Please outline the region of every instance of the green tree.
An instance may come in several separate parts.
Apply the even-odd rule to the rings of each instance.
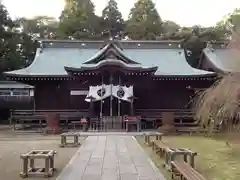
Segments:
[[[56,37],[56,32],[58,24],[57,20],[55,18],[46,16],[37,16],[32,19],[21,18],[17,20],[16,21],[17,24],[22,28],[23,32],[33,37],[40,38],[42,39],[45,38],[51,39]]]
[[[97,17],[94,13],[94,4],[90,1],[92,0],[66,0],[66,4],[64,9],[60,17],[60,20],[58,30],[58,36],[62,37],[63,38],[68,38],[72,37],[75,39],[92,39],[97,37],[101,31],[100,29],[99,31],[99,17]]]
[[[27,65],[28,61],[30,63],[34,57],[36,48],[36,44],[33,40],[32,42],[31,36],[30,36],[22,31],[20,27],[9,17],[7,9],[0,2],[0,73],[11,70],[22,68]],[[1,76],[0,76],[1,79],[3,77]]]
[[[122,17],[122,15],[118,8],[117,3],[115,0],[109,0],[108,5],[104,8],[102,12],[103,26],[103,34],[107,35],[110,33],[111,36],[113,37],[117,37],[121,38],[122,34],[123,36],[124,26],[124,21]]]
[[[164,33],[173,33],[177,32],[181,29],[180,25],[179,25],[176,23],[172,21],[167,20],[163,22],[162,27]]]
[[[21,46],[20,47],[21,58],[19,59],[24,62],[24,66],[26,66],[30,64],[31,64],[34,59],[36,52],[36,50],[38,46],[38,42],[32,38],[32,37],[27,34],[23,32],[20,32],[19,37],[19,42]]]
[[[240,8],[235,8],[233,12],[226,15],[222,18],[222,20],[217,23],[215,27],[213,27],[211,33],[210,31],[211,40],[217,40],[215,41],[222,40],[227,40],[230,35],[231,37],[232,31],[236,28],[240,28]]]
[[[135,6],[131,9],[127,23],[127,27],[126,32],[127,36],[131,39],[139,39],[153,40],[160,36],[163,31],[162,28],[162,21],[159,14],[158,13],[154,3],[150,0],[139,0],[133,5]]]
[[[16,31],[16,26],[9,16],[8,12],[4,5],[0,3],[0,72],[2,72],[6,70],[10,70],[18,68],[22,63],[20,60],[20,45],[18,44],[19,40],[19,36],[18,35],[15,31]]]
[[[239,27],[240,25],[240,8],[235,8],[233,12],[228,14],[229,15],[224,16],[222,20],[218,23],[219,25],[226,26],[231,29],[233,27]]]

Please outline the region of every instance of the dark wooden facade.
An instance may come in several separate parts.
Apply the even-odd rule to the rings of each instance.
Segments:
[[[135,111],[143,109],[183,109],[190,108],[191,104],[191,98],[195,95],[196,89],[208,88],[214,82],[215,74],[205,71],[199,70],[199,74],[184,74],[184,69],[179,74],[161,73],[161,64],[157,61],[151,65],[144,65],[142,62],[138,63],[138,59],[134,59],[123,54],[120,49],[115,47],[114,42],[109,42],[107,48],[99,49],[100,52],[91,59],[83,59],[82,66],[77,67],[68,63],[63,67],[67,73],[62,75],[57,74],[51,75],[51,73],[30,74],[26,74],[24,70],[21,70],[5,73],[6,76],[12,80],[20,81],[35,86],[35,109],[73,109],[86,110],[90,108],[90,103],[85,101],[86,95],[70,95],[71,90],[78,90],[88,91],[89,86],[105,84],[109,84],[112,77],[112,84],[125,85],[133,85],[134,89],[134,101],[133,106]],[[124,51],[124,46],[128,50],[134,53],[134,49],[137,49],[136,58],[141,50],[140,43],[142,46],[142,52],[146,51],[151,54],[149,51],[153,51],[153,55],[161,49],[164,57],[165,49],[169,55],[173,44],[179,44],[179,42],[138,42],[121,42]],[[65,41],[45,41],[45,49],[41,49],[42,54],[52,51],[55,53],[56,49],[60,47],[59,51],[64,51],[64,47],[68,50],[66,44],[74,44],[79,46],[80,43],[83,47],[83,42]],[[121,102],[121,115],[128,114],[130,107],[130,103],[126,102]],[[106,115],[108,115],[110,97],[104,100],[103,110]],[[100,110],[100,102],[95,102],[93,107],[95,115],[99,114]],[[113,100],[113,115],[117,116],[117,110],[119,106],[117,100]],[[96,44],[100,47],[103,42],[84,42],[84,44]],[[146,56],[146,61],[154,60],[153,57]],[[48,63],[46,59],[46,66],[55,66],[55,64]],[[177,51],[173,51],[173,56],[178,57]],[[184,63],[185,68],[187,62],[181,62],[178,68],[181,68],[181,63]],[[37,66],[37,61],[44,61],[36,58],[35,66]],[[55,49],[51,49],[50,45],[55,44]],[[170,71],[177,67],[168,67]],[[142,58],[140,53],[138,58]],[[174,64],[169,64],[169,66],[174,66]],[[86,51],[90,50],[85,47]],[[112,61],[107,59],[114,59]],[[172,43],[170,47],[169,43]]]
[[[134,93],[137,98],[134,103],[134,107],[137,109],[181,109],[189,106],[189,101],[195,93],[195,89],[207,88],[213,83],[213,79],[205,80],[152,80],[154,79],[146,80],[139,81],[133,81],[134,87]],[[36,108],[39,109],[89,109],[89,103],[84,100],[86,96],[85,95],[75,96],[71,96],[70,93],[71,90],[88,90],[89,86],[93,84],[89,78],[87,83],[85,80],[70,80],[56,81],[52,80],[46,81],[28,81],[29,84],[33,84],[36,88],[35,93]]]

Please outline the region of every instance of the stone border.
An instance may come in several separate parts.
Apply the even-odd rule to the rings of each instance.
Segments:
[[[133,136],[132,137],[136,142],[139,148],[145,155],[146,156],[149,163],[156,174],[159,180],[166,180],[162,173],[160,171],[152,160],[146,153],[142,147],[138,142],[136,138]]]
[[[81,146],[80,146],[76,152],[72,157],[68,163],[62,170],[57,177],[56,180],[61,180],[62,179],[62,175],[66,174],[65,173],[65,170],[66,172],[76,158],[78,157],[81,150],[85,145],[85,140],[87,139],[85,139]]]

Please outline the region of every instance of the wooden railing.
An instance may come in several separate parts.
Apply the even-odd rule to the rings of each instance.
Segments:
[[[160,125],[162,124],[162,114],[166,112],[173,113],[174,121],[174,125],[177,126],[194,126],[197,124],[194,119],[194,113],[189,109],[137,109],[135,114],[140,116],[147,121],[156,121],[154,122]]]
[[[13,124],[38,124],[45,125],[46,123],[46,116],[50,113],[58,114],[60,117],[60,124],[68,125],[72,121],[80,120],[81,117],[85,117],[88,115],[88,111],[87,109],[75,110],[68,110],[64,109],[66,110],[13,110],[11,113],[11,120]]]
[[[137,109],[136,112],[137,115],[146,116],[159,116],[160,119],[161,117],[163,112],[171,112],[173,113],[175,118],[182,118],[184,117],[188,118],[186,117],[192,118],[194,114],[193,113],[190,109]]]

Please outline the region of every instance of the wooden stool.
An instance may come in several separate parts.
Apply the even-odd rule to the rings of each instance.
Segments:
[[[67,146],[76,147],[80,145],[79,139],[80,133],[76,132],[67,132],[69,133],[65,133],[61,134],[61,142],[60,147],[65,147]],[[67,141],[67,137],[73,137],[73,142],[69,142]]]
[[[23,160],[23,170],[20,174],[21,177],[24,178],[28,177],[30,175],[42,175],[47,178],[53,176],[54,168],[54,156],[56,153],[56,151],[54,150],[33,150],[29,152],[21,155],[21,159]],[[34,160],[36,159],[41,159],[45,160],[45,167],[43,168],[38,168],[34,167]],[[29,167],[28,165],[29,162]]]

